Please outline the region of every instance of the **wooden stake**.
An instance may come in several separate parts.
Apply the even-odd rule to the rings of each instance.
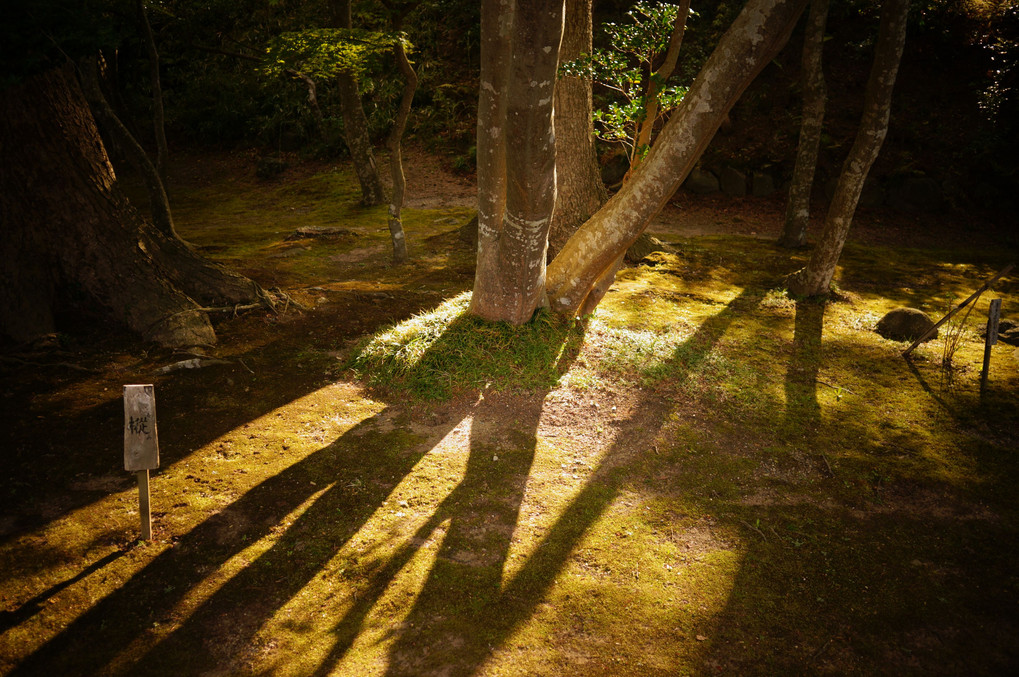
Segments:
[[[998,279],[1012,271],[1016,264],[1009,264],[990,279],[970,296],[955,307],[922,335],[915,340],[902,354],[903,357],[908,357],[911,352],[930,335],[933,333],[942,325],[971,302],[978,298],[981,294],[993,285]]]
[[[141,470],[136,473],[139,491],[139,508],[141,527],[141,540],[150,540],[152,535],[151,528],[151,516],[149,482],[149,469]]]
[[[981,390],[985,389],[987,384],[992,346],[997,343],[998,333],[998,327],[1000,319],[1000,312],[1002,301],[1000,298],[991,300],[989,308],[983,363],[981,374]]]

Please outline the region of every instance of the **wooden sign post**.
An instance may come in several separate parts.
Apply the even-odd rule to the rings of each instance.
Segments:
[[[985,347],[981,377],[981,389],[986,388],[991,354],[991,347],[997,343],[1000,318],[1000,312],[1002,301],[1000,298],[991,300],[988,313],[988,319],[986,331]]]
[[[149,470],[159,468],[159,460],[154,389],[153,385],[124,385],[124,451],[125,469],[137,475],[139,491],[139,509],[141,521],[141,538],[148,541],[151,537],[151,515],[149,487]]]

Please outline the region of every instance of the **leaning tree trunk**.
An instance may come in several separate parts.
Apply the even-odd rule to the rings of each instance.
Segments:
[[[791,248],[803,247],[806,243],[806,236],[810,213],[810,202],[826,105],[826,87],[822,64],[823,41],[830,0],[812,0],[804,40],[802,59],[803,100],[801,126],[796,161],[790,188],[783,232],[778,242],[780,246]]]
[[[599,209],[607,198],[607,192],[601,179],[594,141],[591,80],[564,76],[557,79],[555,89],[556,179],[557,185],[556,203],[549,235],[549,256],[554,257],[577,228]],[[559,62],[572,60],[592,51],[592,29],[591,0],[566,0],[564,30]]]
[[[553,310],[570,316],[594,305],[586,302],[593,289],[602,287],[622,254],[634,242],[687,176],[735,102],[764,66],[770,62],[786,42],[808,0],[750,0],[725,34],[699,74],[679,108],[672,114],[648,155],[631,178],[567,243],[548,268],[546,291]]]
[[[803,296],[815,296],[827,293],[850,228],[859,198],[869,171],[879,153],[887,132],[892,94],[899,64],[904,47],[909,0],[885,0],[882,6],[880,27],[873,64],[865,95],[864,110],[857,136],[842,169],[831,204],[828,210],[822,235],[805,268],[791,275],[787,281],[790,292]]]
[[[380,177],[368,132],[368,121],[364,112],[356,78],[351,74],[342,71],[337,77],[337,90],[339,95],[344,139],[350,153],[353,166],[362,190],[362,204],[369,206],[379,205],[385,202],[385,190]],[[350,8],[350,0],[340,0],[331,4],[333,19],[338,28],[352,29],[352,20]]]
[[[55,330],[55,312],[72,300],[126,325],[144,338],[168,346],[205,345],[215,342],[214,330],[194,299],[217,304],[246,302],[265,295],[254,283],[203,259],[179,239],[168,237],[143,219],[122,195],[87,105],[71,70],[65,67],[38,75],[0,94],[0,145],[5,160],[0,164],[0,219],[5,231],[0,241],[0,326],[8,337],[21,342]]]
[[[529,321],[544,298],[547,242],[556,195],[555,161],[556,143],[553,127],[553,99],[562,29],[562,2],[548,3],[537,0],[519,0],[514,4],[492,0],[483,0],[481,11],[482,47],[478,123],[478,212],[479,222],[478,263],[470,310],[482,318],[520,324]]]

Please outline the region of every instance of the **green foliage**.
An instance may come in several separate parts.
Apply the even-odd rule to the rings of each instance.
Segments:
[[[659,118],[665,116],[680,104],[687,91],[687,87],[663,82],[653,69],[667,49],[680,8],[674,5],[639,2],[626,14],[632,19],[630,23],[607,23],[602,26],[610,38],[611,49],[597,49],[559,67],[561,75],[590,79],[611,91],[615,97],[593,113],[597,136],[604,141],[625,145],[629,157],[643,156],[649,148],[635,148],[639,126],[646,119],[650,92],[653,88],[656,92]]]
[[[354,29],[323,28],[284,33],[271,40],[267,49],[266,65],[261,70],[268,75],[279,75],[288,69],[296,70],[316,79],[329,79],[345,72],[359,79],[371,68],[379,66],[379,57],[387,55],[400,43],[408,52],[412,46],[403,33],[388,33]]]

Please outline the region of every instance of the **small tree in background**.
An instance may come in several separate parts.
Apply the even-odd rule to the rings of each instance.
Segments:
[[[342,76],[360,80],[370,68],[378,68],[379,58],[391,55],[406,82],[389,141],[394,192],[389,211],[389,226],[393,244],[394,262],[401,263],[408,259],[406,240],[402,225],[401,214],[405,185],[402,163],[401,143],[418,78],[407,56],[411,45],[403,33],[395,31],[387,33],[355,29],[313,29],[304,31],[283,33],[269,43],[268,54],[263,70],[267,75],[296,74],[309,82],[309,101],[321,124],[322,118],[315,97],[314,80],[329,79]],[[365,184],[362,179],[362,189],[365,196],[364,203],[369,206]],[[361,179],[362,171],[355,160],[355,169]],[[373,158],[370,166],[377,179]],[[348,139],[351,130],[345,130]]]
[[[602,141],[621,144],[624,148],[632,171],[646,155],[650,147],[653,128],[681,103],[688,88],[667,82],[675,69],[689,11],[689,0],[684,0],[680,5],[638,3],[627,14],[633,22],[624,24],[607,23],[602,26],[610,38],[611,49],[599,49],[563,64],[560,70],[563,75],[587,78],[615,93],[617,99],[594,111],[595,133]]]
[[[344,124],[344,138],[350,152],[355,171],[362,188],[362,202],[368,207],[384,202],[385,196],[368,138],[367,123],[362,111],[360,116],[350,114],[350,97],[354,96],[360,111],[359,95],[343,91],[345,81],[352,82],[356,92],[358,84],[368,70],[379,68],[382,59],[392,53],[398,42],[408,50],[410,46],[403,34],[380,32],[346,28],[320,28],[282,33],[269,42],[263,73],[275,76],[286,74],[302,79],[308,85],[309,103],[319,124],[323,124],[323,116],[318,106],[315,81],[335,80],[340,87]]]
[[[892,95],[905,42],[909,0],[883,0],[881,11],[881,19],[872,68],[865,95],[864,110],[856,138],[840,174],[833,198],[827,212],[823,232],[805,267],[789,276],[788,285],[790,291],[801,296],[815,296],[827,294],[852,223],[865,180],[882,147],[888,128]]]

